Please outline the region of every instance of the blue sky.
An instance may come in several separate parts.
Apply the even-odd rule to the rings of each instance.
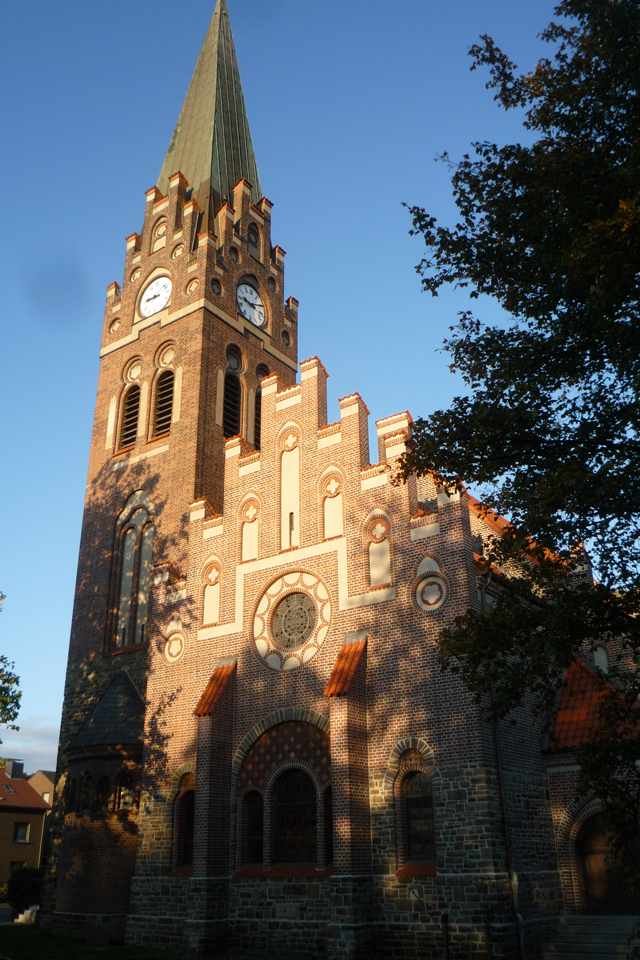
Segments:
[[[8,0],[3,5],[3,55],[0,59],[3,211],[0,239],[0,347],[3,463],[0,517],[0,590],[8,596],[0,620],[0,652],[15,660],[24,693],[18,734],[0,729],[2,755],[25,758],[28,770],[54,766],[98,366],[98,353],[106,285],[122,278],[126,236],[141,227],[145,190],[155,184],[214,5],[214,0],[109,0],[109,4],[72,0]],[[403,0],[394,4],[378,0],[228,0],[262,187],[274,205],[273,240],[286,250],[286,293],[300,300],[300,359],[318,354],[329,372],[330,419],[338,419],[337,398],[358,390],[371,410],[371,421],[408,408],[415,417],[445,406],[461,388],[439,348],[458,312],[469,306],[464,294],[449,292],[434,300],[421,292],[414,266],[421,258],[420,240],[408,236],[410,220],[401,203],[420,204],[445,222],[454,218],[447,168],[434,160],[445,150],[459,158],[474,140],[522,140],[521,117],[498,110],[481,72],[469,73],[468,47],[488,32],[523,69],[530,69],[545,48],[536,36],[552,17],[552,4],[538,0]],[[501,318],[488,301],[476,307],[485,320]]]

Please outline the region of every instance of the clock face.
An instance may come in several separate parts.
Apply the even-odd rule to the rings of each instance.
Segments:
[[[143,317],[147,318],[161,311],[168,303],[170,299],[172,290],[172,284],[170,278],[165,276],[153,280],[145,290],[140,301],[140,312]]]
[[[238,308],[242,315],[256,326],[260,327],[264,325],[266,318],[265,310],[263,302],[259,294],[252,286],[243,283],[238,286],[237,291],[237,300]]]

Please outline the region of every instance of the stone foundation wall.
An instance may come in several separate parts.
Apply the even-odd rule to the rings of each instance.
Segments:
[[[127,917],[123,914],[96,914],[53,911],[51,923],[44,925],[56,935],[89,940],[96,945],[121,944],[125,942],[125,928]]]

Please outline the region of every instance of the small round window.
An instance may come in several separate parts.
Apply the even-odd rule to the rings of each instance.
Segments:
[[[279,602],[273,614],[272,631],[275,642],[283,649],[294,649],[302,645],[311,635],[315,627],[317,614],[314,602],[306,593],[296,592],[287,595]]]

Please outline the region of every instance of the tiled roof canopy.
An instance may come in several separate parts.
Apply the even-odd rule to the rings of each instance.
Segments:
[[[330,677],[323,696],[344,696],[348,694],[359,663],[366,646],[366,637],[344,642],[341,647]]]
[[[251,200],[258,203],[262,195],[256,160],[253,148],[226,0],[218,0],[157,184],[163,195],[168,193],[170,176],[180,171],[193,189],[193,195],[204,212],[203,229],[211,229],[214,215],[223,202],[232,200],[232,188],[243,176],[252,186]]]
[[[236,660],[217,665],[194,711],[194,716],[199,717],[204,717],[211,716],[215,707],[228,683],[236,667]]]
[[[144,726],[145,704],[134,684],[125,670],[120,670],[71,741],[67,749],[72,750],[89,747],[112,745],[131,745],[142,743]]]

